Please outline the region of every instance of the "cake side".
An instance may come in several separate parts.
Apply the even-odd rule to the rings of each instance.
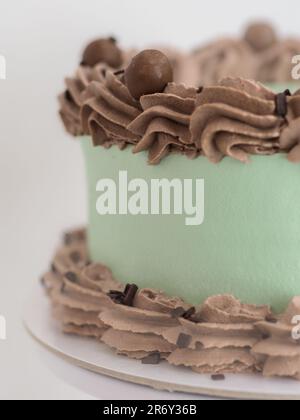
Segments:
[[[94,148],[89,137],[81,140],[87,168],[89,204],[89,247],[92,260],[104,263],[111,267],[117,278],[124,282],[133,281],[141,287],[154,287],[184,298],[195,305],[213,294],[230,293],[247,302],[259,304],[268,304],[278,311],[282,310],[292,297],[300,294],[300,262],[299,258],[300,238],[299,212],[300,208],[300,184],[294,180],[300,176],[300,167],[291,164],[282,153],[266,157],[258,156],[252,157],[250,165],[244,165],[226,158],[215,167],[203,157],[191,161],[178,155],[171,155],[159,165],[154,167],[145,165],[146,154],[133,155],[130,150]],[[186,226],[186,214],[178,215],[98,215],[97,202],[101,194],[96,188],[98,181],[102,179],[113,180],[119,189],[119,171],[127,171],[128,181],[141,178],[148,184],[150,193],[152,179],[180,179],[183,185],[185,179],[205,179],[205,216],[203,224],[196,226]],[[128,200],[134,195],[128,192]]]

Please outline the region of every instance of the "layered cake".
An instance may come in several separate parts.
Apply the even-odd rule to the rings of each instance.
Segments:
[[[241,39],[222,39],[188,53],[163,48],[124,52],[113,38],[94,40],[85,50],[75,77],[66,79],[66,90],[60,96],[60,114],[66,128],[81,144],[86,164],[89,213],[88,228],[67,233],[43,281],[51,300],[54,314],[61,324],[64,332],[98,339],[120,354],[135,358],[145,364],[157,364],[164,359],[174,366],[185,366],[201,374],[256,373],[300,379],[300,221],[300,90],[292,79],[294,58],[300,51],[300,40],[280,40],[271,26],[264,24],[253,24]]]

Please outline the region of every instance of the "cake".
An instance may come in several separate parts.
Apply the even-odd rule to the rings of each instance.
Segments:
[[[89,215],[87,228],[67,233],[61,246],[55,255],[49,271],[42,279],[51,301],[54,315],[60,323],[64,332],[98,339],[120,354],[134,358],[145,364],[157,364],[164,359],[174,366],[184,366],[202,374],[223,375],[227,373],[261,373],[267,376],[281,376],[300,379],[300,336],[295,320],[300,313],[300,219],[300,92],[295,81],[291,81],[292,59],[300,50],[300,40],[280,40],[271,26],[264,24],[252,24],[241,39],[221,39],[187,54],[166,48],[123,52],[114,38],[101,39],[88,44],[75,77],[66,79],[66,91],[60,95],[60,114],[66,128],[81,144],[86,163]]]

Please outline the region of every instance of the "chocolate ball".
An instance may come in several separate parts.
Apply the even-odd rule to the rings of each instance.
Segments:
[[[106,39],[102,39],[96,40],[90,43],[86,48],[83,54],[82,64],[88,66],[93,67],[100,63],[105,63],[109,66],[113,68],[118,68],[122,65],[123,61],[122,57],[122,53],[118,46],[117,46],[115,38],[108,38]]]
[[[154,93],[163,92],[168,83],[173,82],[173,70],[169,60],[164,54],[156,50],[145,50],[134,57],[125,72],[125,83],[131,94],[136,99],[140,99],[141,96]]]
[[[276,43],[277,37],[275,32],[272,26],[266,23],[254,23],[247,28],[245,35],[245,39],[255,51],[262,51],[270,47]]]

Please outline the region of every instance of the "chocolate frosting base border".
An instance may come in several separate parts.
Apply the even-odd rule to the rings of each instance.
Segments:
[[[88,257],[85,229],[67,233],[63,244],[54,255],[50,270],[42,277],[42,283],[52,304],[53,315],[59,322],[64,333],[94,338],[106,344],[120,354],[139,360],[145,364],[158,364],[162,359],[175,366],[183,366],[201,374],[250,373],[262,374],[268,377],[287,377],[300,380],[300,351],[299,340],[293,339],[293,317],[300,314],[300,298],[295,296],[284,313],[276,317],[268,306],[259,306],[244,304],[229,295],[211,297],[195,308],[177,297],[169,297],[160,291],[151,289],[138,289],[134,286],[125,286],[115,280],[111,271],[103,265],[91,263]],[[131,299],[119,300],[115,297],[125,296],[130,291]]]

